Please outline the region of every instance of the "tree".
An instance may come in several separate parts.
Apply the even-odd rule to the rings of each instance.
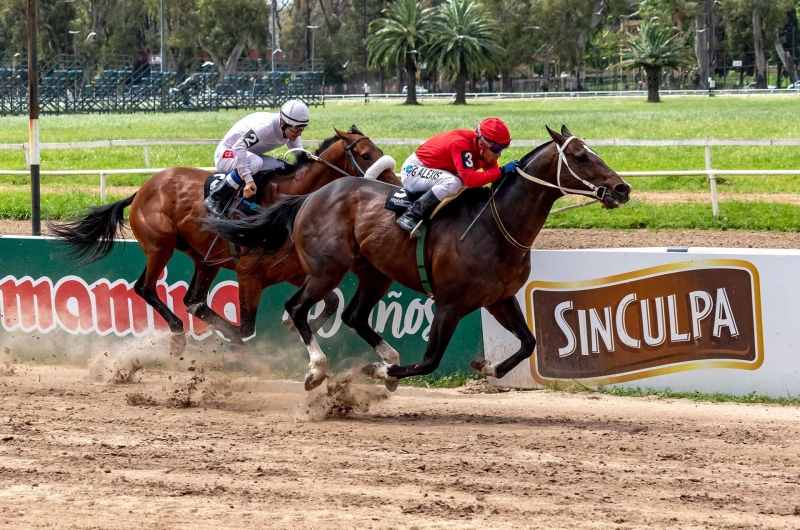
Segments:
[[[456,80],[456,96],[454,104],[466,104],[466,82],[469,76],[484,69],[496,70],[503,55],[496,27],[474,0],[449,0],[440,6],[433,23],[432,37],[430,43],[424,50],[426,56],[447,78]]]
[[[405,105],[417,105],[416,92],[417,57],[426,44],[429,37],[431,9],[422,9],[418,0],[396,0],[383,11],[384,17],[370,23],[366,44],[369,55],[370,67],[403,67],[406,73],[407,83],[407,94]]]
[[[625,53],[619,66],[626,69],[637,68],[643,68],[647,76],[648,94],[648,102],[655,103],[660,102],[659,91],[659,86],[662,74],[664,68],[676,69],[688,64],[691,59],[689,49],[680,41],[678,32],[673,28],[662,26],[656,23],[651,24],[647,23],[641,26],[639,35],[631,44],[631,48]]]

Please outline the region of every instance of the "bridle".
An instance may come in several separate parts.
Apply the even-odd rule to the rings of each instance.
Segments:
[[[304,152],[312,160],[323,164],[345,176],[350,177],[355,177],[344,170],[321,158],[327,151],[333,147],[332,144],[318,156],[303,148],[295,148],[287,150],[282,158],[285,162],[287,154],[297,152]],[[343,142],[345,146],[344,149],[349,158],[349,159],[359,176],[363,177],[367,174],[358,164],[353,154],[353,148],[361,141],[370,138],[366,135],[362,135],[349,144]]]
[[[579,177],[570,167],[564,153],[566,148],[572,140],[578,137],[570,136],[562,145],[557,147],[558,153],[557,184],[553,184],[528,174],[518,167],[516,170],[519,175],[528,180],[544,186],[560,190],[563,195],[573,194],[593,197],[593,200],[577,205],[570,206],[550,212],[555,213],[587,206],[602,200],[607,192],[607,187],[603,186],[597,186]],[[508,231],[503,224],[497,209],[493,193],[490,199],[493,216],[501,232],[508,242],[518,249],[526,251],[532,249],[533,245],[524,245],[516,240]],[[561,185],[562,162],[574,178],[584,184],[590,190],[579,190],[565,187]]]

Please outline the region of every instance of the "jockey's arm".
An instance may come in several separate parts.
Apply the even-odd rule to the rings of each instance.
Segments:
[[[450,151],[459,176],[465,186],[471,188],[483,186],[500,178],[502,173],[496,162],[490,167],[482,169],[475,169],[480,166],[480,161],[474,159],[474,155],[467,142],[455,142],[450,146]]]
[[[251,129],[240,137],[232,146],[238,175],[247,182],[252,182],[253,180],[247,160],[247,152],[249,148],[255,145],[259,142],[259,139],[255,132]]]

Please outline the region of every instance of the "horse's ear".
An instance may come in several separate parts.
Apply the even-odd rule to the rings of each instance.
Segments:
[[[562,135],[546,126],[547,130],[554,142],[560,146],[565,142],[565,138]]]
[[[348,133],[346,133],[343,131],[341,131],[334,127],[334,130],[337,136],[342,139],[345,140],[349,139],[348,138]]]
[[[359,135],[364,136],[364,133],[354,124],[352,124],[350,129],[350,133]]]
[[[573,136],[571,132],[569,131],[565,125],[562,125],[561,132],[562,135],[566,138]]]

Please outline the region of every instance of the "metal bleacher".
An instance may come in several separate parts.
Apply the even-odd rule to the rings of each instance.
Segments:
[[[39,66],[40,112],[44,114],[126,112],[151,112],[185,110],[252,109],[275,108],[289,98],[303,99],[310,105],[324,105],[323,86],[323,75],[321,71],[312,72],[307,65],[280,65],[280,69],[273,72],[264,70],[260,62],[248,60],[239,62],[234,72],[221,78],[219,72],[213,63],[207,62],[198,65],[181,78],[173,71],[161,72],[151,68],[148,63],[136,65],[130,56],[109,56],[92,72],[87,72],[82,58],[65,55],[58,55]],[[0,55],[0,115],[24,114],[28,111],[27,59],[24,54],[7,52]]]

